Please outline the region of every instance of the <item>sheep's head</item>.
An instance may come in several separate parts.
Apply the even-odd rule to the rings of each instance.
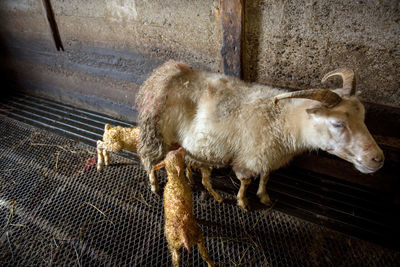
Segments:
[[[364,122],[365,116],[365,109],[355,95],[355,81],[353,71],[348,69],[339,69],[325,75],[321,82],[325,82],[330,76],[339,75],[343,78],[343,87],[335,90],[316,89],[294,92],[280,95],[275,98],[275,102],[285,98],[305,98],[317,100],[313,106],[306,109],[308,116],[307,118],[311,124],[310,128],[307,132],[314,145],[326,151],[350,162],[362,173],[372,173],[377,171],[383,166],[384,160],[384,155],[369,132]]]

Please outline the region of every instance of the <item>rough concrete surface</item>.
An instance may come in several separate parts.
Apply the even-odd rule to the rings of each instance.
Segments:
[[[214,0],[200,1],[181,0],[167,1],[142,1],[120,0],[87,1],[82,0],[54,1],[54,10],[56,14],[60,31],[68,47],[73,48],[76,42],[91,46],[107,47],[119,50],[132,50],[158,57],[169,58],[186,61],[198,66],[215,71],[220,71],[220,62],[219,47],[221,40],[218,6],[218,1]]]
[[[245,47],[244,60],[245,79],[254,81],[299,89],[321,86],[320,80],[324,74],[336,68],[345,66],[353,69],[357,72],[358,84],[357,88],[361,91],[361,98],[366,101],[396,106],[400,106],[400,4],[399,0],[333,1],[318,1],[314,0],[284,1],[254,0],[256,1],[246,1]],[[329,86],[339,86],[339,79],[333,79]]]
[[[134,98],[138,88],[154,67],[171,58],[183,61],[196,67],[217,72],[222,70],[220,53],[222,38],[219,1],[215,0],[195,1],[185,0],[157,1],[107,0],[91,1],[77,0],[51,1],[65,51],[61,52],[56,51],[50,30],[45,18],[41,1],[32,0],[10,1],[0,1],[0,44],[7,49],[10,58],[5,67],[16,74],[20,83],[33,88],[53,88],[52,92],[66,92],[86,98],[93,96],[129,108],[134,105]],[[400,107],[400,2],[396,0],[338,1],[277,1],[255,0],[245,1],[245,29],[243,59],[245,79],[253,81],[298,89],[322,86],[319,81],[325,73],[338,67],[348,66],[356,71],[358,80],[358,89],[362,91],[361,98],[366,101]],[[78,96],[76,104],[95,110],[99,106],[81,101]],[[339,79],[333,78],[327,86],[339,86]]]
[[[80,0],[60,1],[51,1],[65,51],[61,52],[56,51],[49,27],[46,21],[41,1],[26,0],[18,2],[3,0],[0,4],[0,36],[1,44],[10,56],[6,65],[15,74],[19,84],[28,91],[38,94],[43,87],[42,95],[55,99],[68,101],[85,108],[100,111],[108,110],[97,106],[94,101],[83,101],[91,96],[113,102],[117,105],[125,105],[125,109],[133,107],[136,93],[140,85],[148,76],[154,68],[170,58],[186,62],[196,67],[217,72],[221,70],[221,57],[219,53],[221,40],[218,1],[197,2],[182,0],[166,2],[162,1],[84,1]],[[118,116],[118,110],[107,114],[126,119],[125,115]],[[72,102],[72,95],[81,96]],[[66,94],[60,94],[64,90]]]

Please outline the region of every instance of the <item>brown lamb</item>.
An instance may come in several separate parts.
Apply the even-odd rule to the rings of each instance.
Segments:
[[[97,170],[102,170],[105,165],[109,165],[110,159],[109,152],[119,153],[123,149],[134,152],[138,151],[137,150],[137,146],[139,138],[139,134],[140,130],[139,127],[123,127],[119,126],[113,127],[106,123],[104,130],[103,141],[99,140],[97,142],[97,159],[98,157],[97,166]]]
[[[190,246],[197,244],[202,258],[207,262],[208,266],[214,266],[214,264],[209,256],[206,248],[204,244],[204,238],[201,229],[196,220],[193,213],[193,205],[191,188],[187,182],[183,173],[185,161],[185,151],[182,148],[168,153],[164,161],[155,167],[160,169],[160,165],[165,166],[168,177],[168,181],[164,189],[164,203],[165,225],[165,234],[169,248],[171,253],[174,266],[179,266],[180,258],[179,248],[185,247],[190,254]]]

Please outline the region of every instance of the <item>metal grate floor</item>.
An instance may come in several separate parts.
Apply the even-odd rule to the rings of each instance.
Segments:
[[[113,155],[112,166],[106,167],[102,173],[97,172],[95,166],[95,148],[26,124],[1,115],[0,121],[0,265],[26,266],[49,265],[72,265],[83,266],[96,265],[171,266],[171,261],[163,231],[163,213],[162,198],[150,192],[145,173],[135,158],[129,159]],[[203,197],[200,190],[194,190],[194,212],[202,228],[210,255],[218,266],[388,266],[396,266],[400,261],[400,253],[329,229],[275,210],[259,210],[244,212],[236,206],[233,195],[223,194],[230,200],[219,204],[209,197]],[[193,247],[192,253],[182,252],[182,266],[206,266],[199,254],[197,248]],[[165,175],[161,170],[161,184],[165,184]]]

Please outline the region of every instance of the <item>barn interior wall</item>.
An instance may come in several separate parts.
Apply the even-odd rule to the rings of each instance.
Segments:
[[[46,19],[42,1],[30,0],[13,1],[5,0],[0,2],[0,39],[4,54],[3,66],[19,87],[32,93],[104,113],[130,121],[136,121],[134,99],[140,85],[154,68],[170,58],[183,61],[196,67],[222,73],[220,48],[222,40],[220,14],[220,4],[218,0],[191,1],[187,0],[155,1],[102,0],[96,1],[70,0],[62,1],[51,1],[63,45],[65,51],[57,51]],[[288,1],[248,0],[243,2],[245,13],[243,59],[244,80],[252,81],[299,89],[322,86],[320,80],[325,73],[338,67],[350,67],[356,71],[361,100],[396,107],[400,107],[400,2],[396,0],[338,1]],[[333,79],[326,87],[340,86],[339,79]]]

